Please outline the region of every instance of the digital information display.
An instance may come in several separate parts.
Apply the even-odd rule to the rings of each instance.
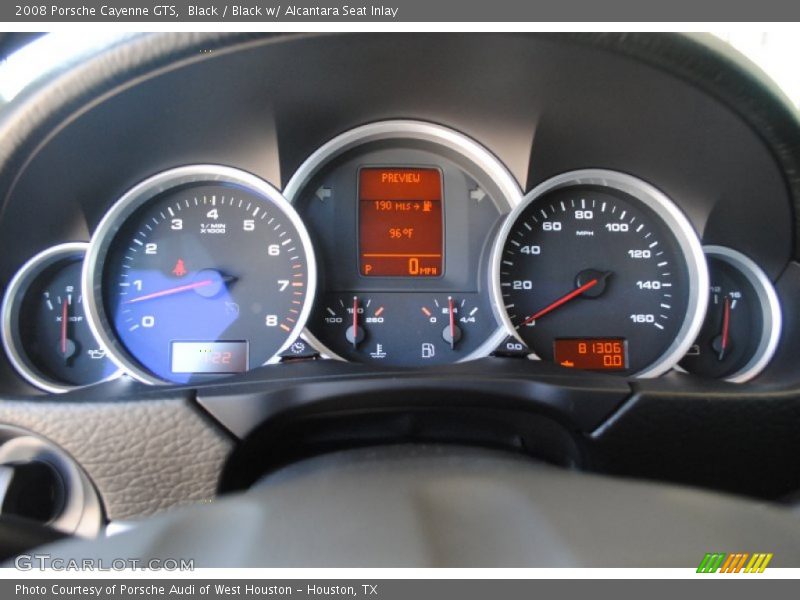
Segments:
[[[206,374],[227,374],[244,372],[248,370],[248,341],[220,341],[218,342],[171,342],[171,369],[173,373]]]
[[[627,343],[625,339],[619,338],[575,338],[571,339],[554,339],[554,361],[564,367],[588,370],[624,370],[628,367],[627,352]]]
[[[439,277],[443,272],[443,237],[442,182],[440,170],[432,168],[362,168],[359,173],[359,269],[362,276]]]

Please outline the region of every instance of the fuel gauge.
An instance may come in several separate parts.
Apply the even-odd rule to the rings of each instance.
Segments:
[[[469,304],[467,298],[448,296],[444,298],[434,297],[428,309],[427,305],[422,307],[421,311],[431,325],[441,330],[441,339],[437,340],[438,344],[443,342],[443,353],[448,347],[451,352],[463,349],[463,345],[469,342],[474,344],[475,340],[465,340],[465,333],[477,325],[479,309],[476,305]]]
[[[10,283],[2,305],[2,324],[3,344],[13,365],[24,378],[41,389],[52,392],[61,392],[115,377],[119,372],[92,334],[85,317],[81,287],[81,271],[87,243],[68,243],[51,248],[35,256],[23,266]]]
[[[737,251],[721,246],[705,246],[704,250],[707,258],[710,277],[710,295],[706,318],[698,337],[680,364],[682,368],[692,373],[739,382],[747,381],[760,373],[773,356],[781,332],[781,313],[776,294],[770,281],[760,268],[750,259]]]

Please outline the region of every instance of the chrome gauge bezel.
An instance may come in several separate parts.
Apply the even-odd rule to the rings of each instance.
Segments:
[[[490,262],[492,288],[492,302],[497,317],[504,325],[508,333],[524,343],[504,307],[500,277],[500,271],[503,249],[514,225],[522,213],[534,202],[547,193],[558,189],[579,185],[591,185],[604,187],[625,193],[640,201],[656,213],[674,235],[685,260],[689,278],[688,303],[686,316],[670,346],[648,367],[630,376],[634,378],[651,378],[659,376],[671,369],[685,354],[696,338],[704,321],[708,300],[709,277],[704,252],[696,232],[687,218],[668,196],[652,185],[632,175],[607,169],[581,169],[560,174],[541,183],[525,195],[522,201],[507,217],[495,241]],[[531,359],[539,359],[533,353]]]
[[[21,307],[29,288],[46,269],[61,262],[79,260],[84,262],[89,243],[85,242],[70,242],[48,248],[29,259],[17,272],[10,282],[4,296],[0,313],[0,325],[3,346],[13,367],[26,381],[45,391],[53,393],[63,393],[86,386],[71,385],[46,377],[27,357],[20,344],[19,320]],[[107,377],[95,383],[113,380],[122,375],[119,369]],[[85,307],[87,322],[90,321],[88,314],[88,304]]]
[[[232,167],[210,164],[197,164],[174,168],[157,174],[137,184],[117,200],[98,225],[91,240],[84,264],[82,284],[87,316],[91,329],[110,357],[122,370],[138,381],[153,385],[174,383],[155,376],[130,355],[118,339],[104,308],[102,275],[107,254],[117,232],[132,214],[148,202],[168,191],[187,184],[226,183],[240,186],[265,197],[276,205],[285,215],[296,229],[306,256],[308,277],[307,292],[295,326],[287,335],[286,342],[275,352],[275,356],[288,349],[302,332],[312,307],[316,290],[317,275],[315,255],[310,238],[300,217],[279,190],[255,175]],[[268,364],[273,357],[269,357],[263,364]]]
[[[284,195],[290,203],[295,204],[301,192],[319,171],[336,158],[346,152],[369,143],[391,140],[410,140],[427,142],[456,153],[489,176],[500,192],[510,212],[522,201],[522,191],[517,181],[499,159],[483,146],[468,136],[444,126],[428,122],[412,120],[387,120],[363,125],[343,133],[328,141],[308,157],[297,170],[284,188]],[[498,326],[490,337],[476,349],[456,362],[463,362],[488,356],[506,338],[505,326],[498,320]],[[336,360],[347,361],[329,348],[306,327],[302,337],[324,357]],[[487,289],[491,289],[492,282],[488,281]]]
[[[723,379],[730,382],[742,383],[750,380],[759,375],[772,359],[776,351],[782,330],[782,313],[779,300],[771,281],[759,266],[751,259],[740,252],[728,247],[715,245],[708,245],[703,247],[706,256],[723,261],[738,270],[747,280],[756,292],[759,307],[762,311],[763,327],[756,350],[752,358],[740,369]]]

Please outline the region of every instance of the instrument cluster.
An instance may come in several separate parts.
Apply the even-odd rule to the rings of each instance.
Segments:
[[[382,367],[417,368],[499,355],[553,362],[564,368],[598,371],[630,377],[655,377],[673,369],[736,382],[751,380],[770,362],[781,333],[781,309],[770,280],[755,262],[734,248],[703,245],[689,219],[655,182],[614,170],[591,168],[557,174],[525,193],[507,169],[489,150],[457,131],[420,121],[383,121],[359,127],[329,141],[305,160],[282,191],[254,175],[229,166],[198,164],[169,169],[140,182],[112,204],[88,242],[62,244],[34,256],[21,268],[8,287],[2,305],[3,345],[13,365],[26,380],[48,392],[61,392],[126,374],[147,384],[199,384],[275,362],[303,358],[344,360]]]

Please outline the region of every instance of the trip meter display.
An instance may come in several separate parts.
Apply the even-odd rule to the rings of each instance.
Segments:
[[[359,213],[360,273],[365,276],[437,277],[442,275],[443,262],[443,223],[441,174],[438,169],[406,169],[362,168],[359,174]]]
[[[685,217],[665,195],[639,179],[613,171],[589,170],[567,173],[547,181],[533,190],[507,221],[494,250],[495,303],[508,326],[540,359],[555,362],[566,368],[612,371],[628,375],[655,376],[672,367],[685,353],[701,326],[707,300],[708,273],[699,240]]]
[[[623,370],[627,368],[626,339],[583,338],[575,339],[555,339],[553,347],[554,359],[556,363],[563,367],[589,370],[608,371]]]

